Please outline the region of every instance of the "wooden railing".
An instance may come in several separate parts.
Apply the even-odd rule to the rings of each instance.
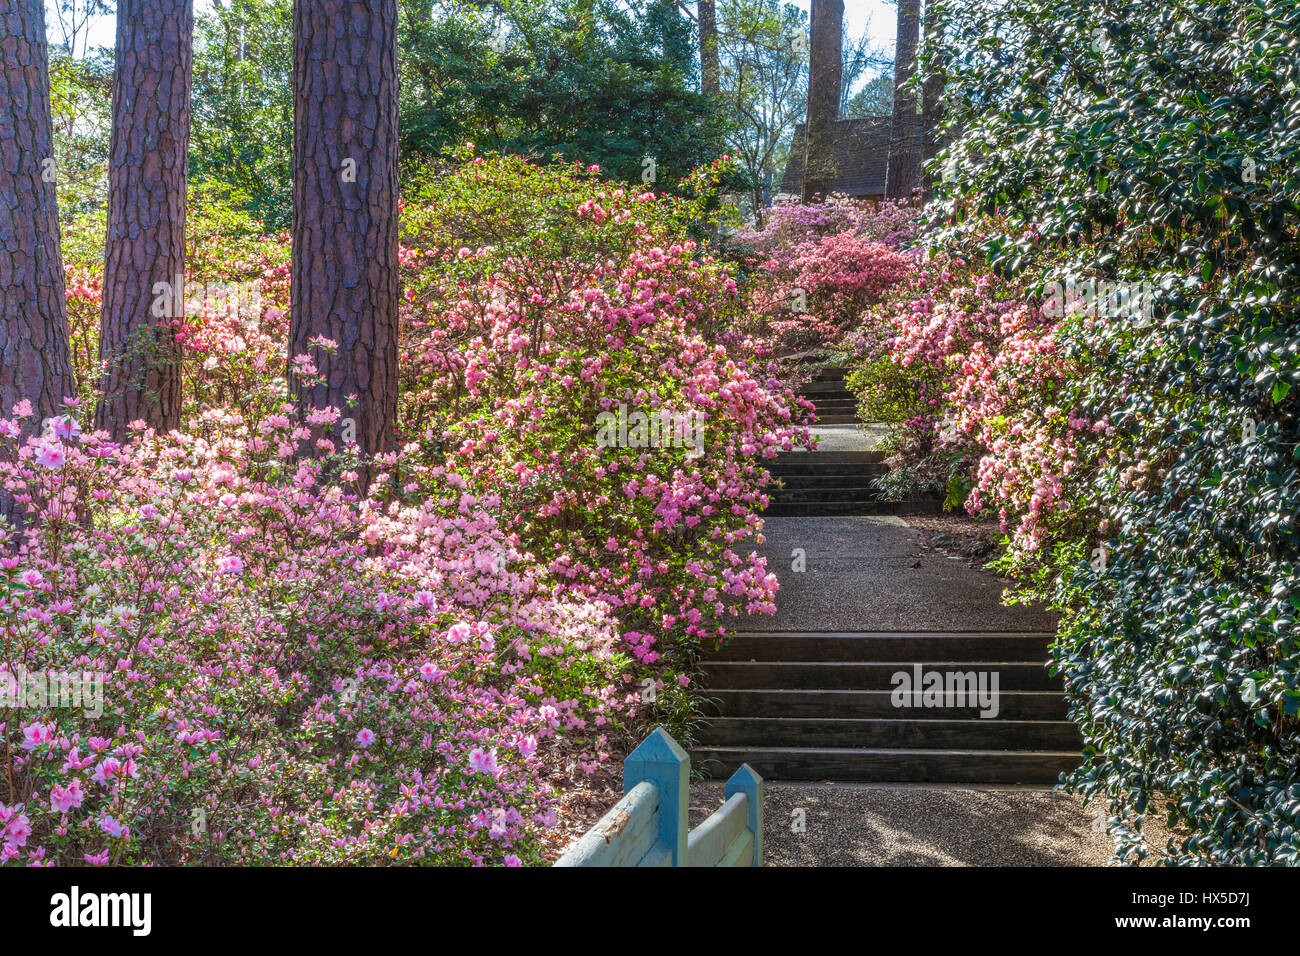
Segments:
[[[592,866],[761,866],[763,862],[762,822],[763,818],[763,780],[745,763],[725,784],[726,803],[696,828],[688,832],[690,757],[663,728],[658,728],[624,760],[624,797],[554,865],[565,867]]]

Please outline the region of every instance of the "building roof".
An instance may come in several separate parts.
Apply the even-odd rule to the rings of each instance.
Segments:
[[[837,120],[835,157],[836,169],[833,192],[856,197],[884,195],[892,119],[888,116]],[[788,162],[778,192],[785,195],[800,196],[802,192],[805,151],[805,124],[799,124],[794,131]]]

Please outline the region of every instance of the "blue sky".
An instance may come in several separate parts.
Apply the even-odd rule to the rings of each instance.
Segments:
[[[888,53],[892,53],[893,48],[896,14],[896,6],[892,0],[845,0],[845,20],[851,31],[855,33],[868,28],[874,45],[881,47]],[[91,45],[113,46],[115,31],[114,17],[104,17],[96,24],[91,36]],[[59,42],[58,29],[52,13],[48,17],[50,42]],[[211,0],[195,0],[195,13],[211,9]],[[810,0],[793,0],[796,4],[805,10],[809,8]]]
[[[892,0],[844,0],[844,19],[854,35],[866,29],[870,33],[872,46],[883,48],[891,56],[893,52],[894,25],[897,15],[897,9]],[[90,34],[91,46],[113,47],[114,17],[103,17],[96,23]],[[52,8],[47,15],[47,31],[50,43],[59,43],[62,38]],[[195,14],[212,8],[212,0],[194,0]],[[799,8],[809,9],[810,0],[792,0]],[[47,5],[52,5],[52,0],[47,0]]]

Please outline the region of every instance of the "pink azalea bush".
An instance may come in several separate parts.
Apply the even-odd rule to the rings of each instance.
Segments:
[[[338,409],[303,413],[286,401],[289,244],[215,208],[196,209],[184,311],[173,320],[183,348],[187,425],[166,436],[138,428],[124,447],[89,429],[98,374],[96,333],[100,291],[93,259],[103,224],[87,221],[69,231],[68,292],[79,386],[62,419],[40,423],[25,402],[0,419],[0,487],[20,505],[23,526],[0,531],[0,681],[48,673],[96,675],[103,712],[0,701],[0,863],[538,863],[550,857],[559,792],[625,750],[656,719],[684,736],[694,714],[691,669],[700,646],[723,639],[733,616],[772,611],[776,580],[752,553],[772,483],[763,460],[808,441],[807,408],[780,381],[743,325],[755,289],[740,283],[692,236],[716,169],[699,170],[699,201],[673,199],[601,180],[595,170],[545,170],[516,159],[474,159],[403,204],[402,401],[395,452],[364,463],[337,433]],[[689,428],[691,442],[601,442],[602,415],[666,413]],[[310,354],[293,358],[299,375],[315,373]]]
[[[932,470],[932,476],[949,487],[950,503],[976,514],[995,514],[1008,538],[1007,569],[1026,570],[1037,563],[1040,548],[1048,537],[1085,533],[1096,518],[1079,512],[1071,485],[1092,472],[1103,453],[1104,442],[1092,440],[1112,433],[1106,418],[1090,419],[1080,413],[1074,393],[1081,357],[1062,345],[1063,324],[1023,282],[998,279],[961,256],[938,253],[918,261],[914,273],[896,288],[894,296],[865,313],[858,328],[847,338],[860,366],[851,381],[871,416],[897,422],[898,463]]]
[[[411,336],[402,362],[406,428],[437,439],[441,460],[473,488],[499,489],[511,531],[573,590],[613,610],[624,624],[628,651],[655,675],[659,700],[683,693],[679,682],[660,678],[662,663],[681,665],[701,642],[721,640],[733,615],[773,612],[776,579],[749,547],[759,536],[772,480],[762,461],[809,441],[805,409],[759,357],[753,341],[724,333],[737,324],[748,303],[729,271],[677,228],[692,212],[678,199],[596,181],[593,171],[544,169],[513,158],[473,159],[455,178],[437,183],[437,202],[408,206],[407,237]],[[687,424],[699,443],[599,446],[600,418],[621,413],[664,414]]]
[[[854,200],[844,195],[832,195],[828,200],[812,203],[784,202],[773,205],[760,229],[755,225],[735,234],[734,241],[762,252],[775,252],[833,235],[850,234],[895,248],[900,248],[910,243],[917,235],[916,218],[917,210],[906,202],[898,201],[867,202]]]
[[[539,859],[539,832],[554,820],[552,776],[563,762],[595,765],[607,746],[600,726],[619,717],[618,677],[627,665],[615,622],[604,609],[572,596],[518,553],[492,517],[500,502],[466,494],[455,476],[446,476],[441,496],[411,497],[393,486],[393,454],[364,498],[325,478],[328,460],[298,455],[313,433],[285,411],[256,422],[216,409],[167,437],[145,431],[120,448],[99,433],[13,437],[32,426],[24,406],[0,425],[2,483],[26,508],[26,529],[0,566],[0,676],[53,671],[102,675],[102,715],[66,708],[6,708],[0,726],[6,764],[0,861],[132,863],[473,863]],[[436,466],[420,477],[431,488],[445,473]]]
[[[742,231],[733,236],[746,268],[772,282],[758,282],[754,295],[754,311],[769,317],[766,328],[772,350],[780,356],[835,344],[863,311],[910,273],[912,255],[899,250],[915,236],[912,207],[898,202],[856,202],[840,195],[824,202],[778,204],[771,211],[763,228]]]

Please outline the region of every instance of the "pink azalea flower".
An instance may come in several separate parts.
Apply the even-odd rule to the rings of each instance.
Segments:
[[[496,749],[490,751],[479,748],[474,748],[469,755],[469,766],[472,771],[484,773],[494,777],[498,776],[501,772],[496,761]]]
[[[37,452],[33,461],[39,466],[51,470],[60,470],[66,462],[66,452],[60,443],[42,443],[37,446]]]
[[[50,742],[54,740],[54,725],[34,723],[23,728],[24,740],[21,746],[24,750],[31,751],[37,747]]]
[[[65,814],[75,808],[79,808],[82,804],[85,796],[81,788],[80,781],[75,779],[66,786],[55,785],[52,787],[50,801],[52,809],[57,812]]]

